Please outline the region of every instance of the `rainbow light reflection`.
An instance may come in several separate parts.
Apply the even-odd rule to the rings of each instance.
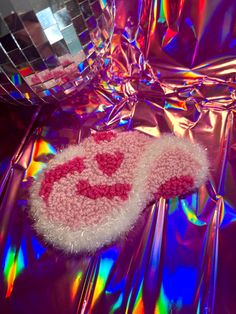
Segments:
[[[22,247],[20,246],[19,250],[17,252],[16,248],[11,246],[10,243],[10,238],[8,238],[4,259],[3,257],[3,269],[4,279],[7,284],[6,295],[5,293],[6,299],[10,297],[13,290],[14,283],[16,278],[18,277],[25,267],[26,264],[24,259]]]
[[[155,311],[154,313],[157,314],[168,314],[168,299],[166,295],[165,294],[164,289],[162,284],[160,291],[160,294],[156,304]]]
[[[117,253],[113,248],[103,253],[101,258],[99,262],[99,267],[98,274],[95,287],[92,301],[91,305],[90,312],[91,313],[94,306],[97,301],[104,290],[107,280],[113,265],[117,257]]]
[[[167,13],[167,7],[168,9],[167,4],[168,6],[167,2],[168,4],[167,0],[161,0],[160,3],[160,11],[158,21],[158,23],[164,23],[166,21]]]
[[[100,0],[100,3],[102,10],[106,7],[107,3],[107,0]]]
[[[143,279],[140,285],[139,290],[137,297],[135,301],[133,312],[133,314],[141,314],[145,312],[144,310],[144,306],[142,297],[143,293],[142,294],[143,286]]]
[[[189,221],[195,225],[200,226],[206,225],[206,222],[199,220],[196,214],[191,208],[197,208],[196,205],[196,195],[194,195],[191,197],[191,201],[192,201],[189,205],[186,200],[181,200],[181,203],[183,211],[186,216],[188,220]]]
[[[110,312],[110,314],[116,313],[114,312],[118,309],[119,309],[122,304],[123,299],[123,295],[121,293],[119,297],[117,300],[114,304]]]
[[[22,80],[20,74],[17,73],[17,74],[12,75],[12,81],[14,84],[14,85],[18,86],[22,84]]]
[[[83,274],[82,271],[79,271],[77,274],[75,279],[72,285],[71,292],[71,301],[74,301],[75,298],[78,290],[79,285],[81,281],[82,275]]]
[[[38,158],[44,155],[55,155],[56,153],[56,151],[54,147],[43,139],[39,139],[41,140],[35,142],[34,145],[32,155],[33,157],[26,171],[26,173],[25,178],[32,177],[36,178],[39,173],[46,167],[45,163],[40,161],[37,161]]]

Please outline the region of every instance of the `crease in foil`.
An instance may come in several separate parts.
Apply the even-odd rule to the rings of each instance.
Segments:
[[[236,235],[235,160],[235,17],[236,7],[234,1],[146,0],[125,1],[121,0],[117,2],[116,27],[111,46],[110,54],[106,56],[109,64],[73,102],[68,99],[24,139],[24,143],[10,168],[1,195],[0,227],[1,257],[1,296],[0,307],[2,313],[165,313],[234,313],[236,308],[235,289],[236,276],[235,265],[236,252],[234,240]],[[196,192],[184,198],[167,200],[163,199],[145,209],[137,224],[127,236],[108,247],[102,248],[93,255],[67,256],[46,245],[33,229],[28,214],[28,190],[31,182],[57,152],[71,144],[77,144],[92,132],[111,129],[122,131],[134,129],[156,137],[168,132],[199,142],[206,148],[211,165],[209,181]],[[6,137],[3,144],[10,145]]]

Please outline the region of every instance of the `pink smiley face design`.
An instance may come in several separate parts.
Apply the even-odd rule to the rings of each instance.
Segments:
[[[80,145],[71,146],[55,156],[49,163],[47,169],[42,172],[37,181],[33,183],[31,190],[31,213],[35,221],[35,229],[44,236],[46,240],[57,247],[69,252],[92,251],[115,240],[125,233],[132,227],[145,206],[156,198],[163,197],[167,198],[178,196],[200,186],[205,180],[209,168],[205,151],[197,144],[193,144],[186,140],[166,135],[159,139],[155,139],[136,131],[122,133],[106,132],[97,133],[84,140]]]

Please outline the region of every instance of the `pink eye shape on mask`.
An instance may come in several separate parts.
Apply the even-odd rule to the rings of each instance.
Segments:
[[[117,133],[109,131],[96,133],[86,139],[78,145],[70,146],[56,156],[48,163],[47,167],[33,184],[31,190],[31,207],[30,212],[33,218],[36,231],[44,237],[45,241],[66,252],[74,253],[84,251],[93,251],[118,239],[129,231],[134,225],[145,206],[161,197],[169,198],[183,195],[196,189],[204,183],[208,174],[208,161],[205,149],[201,146],[188,140],[169,135],[163,135],[160,140],[136,131]]]

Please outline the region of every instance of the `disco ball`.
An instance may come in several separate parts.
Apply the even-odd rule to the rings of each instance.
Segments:
[[[85,85],[99,70],[104,63],[104,56],[108,49],[114,26],[114,0],[0,0],[0,102],[27,105],[34,105],[64,100]]]

